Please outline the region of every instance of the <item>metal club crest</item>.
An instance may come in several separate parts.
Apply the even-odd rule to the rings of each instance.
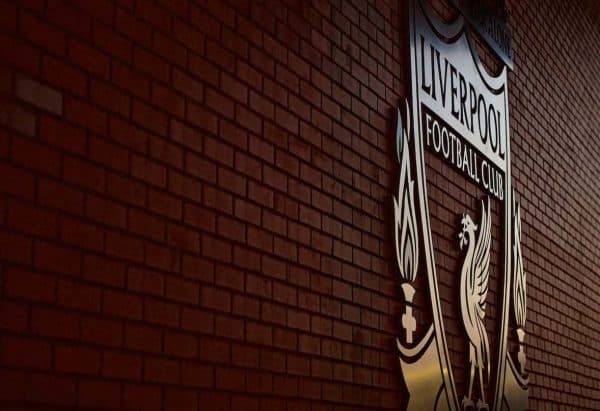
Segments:
[[[409,396],[407,410],[479,410],[509,411],[525,410],[527,404],[528,382],[525,366],[526,281],[521,252],[521,211],[511,187],[507,67],[496,77],[490,75],[480,61],[463,18],[459,16],[450,24],[439,21],[426,2],[415,0],[410,2],[410,32],[412,103],[405,102],[404,119],[399,109],[396,135],[397,155],[400,166],[398,191],[393,199],[395,248],[405,307],[400,319],[403,333],[397,340],[401,370]],[[481,198],[472,198],[480,215],[457,215],[456,236],[449,241],[459,249],[458,286],[453,295],[459,308],[462,337],[466,342],[465,389],[458,393],[446,335],[430,218],[424,153],[426,149],[486,194]],[[486,329],[490,284],[490,257],[494,242],[503,253],[494,292],[498,297],[494,334]],[[413,311],[413,301],[420,292],[430,304],[430,320],[418,321]],[[491,202],[495,202],[502,211],[499,238],[493,238]]]

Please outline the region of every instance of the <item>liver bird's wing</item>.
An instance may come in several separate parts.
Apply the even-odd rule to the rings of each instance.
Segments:
[[[486,298],[488,290],[489,276],[489,268],[491,244],[491,224],[490,203],[488,198],[485,204],[482,199],[482,214],[477,242],[475,248],[473,258],[473,263],[471,266],[471,277],[473,280],[473,286],[472,293],[474,303],[476,303],[478,316],[482,319],[485,317],[485,310]]]

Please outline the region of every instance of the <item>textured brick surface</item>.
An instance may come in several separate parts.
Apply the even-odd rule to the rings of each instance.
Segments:
[[[309,410],[398,409],[406,397],[394,347],[403,301],[393,249],[391,196],[397,186],[398,168],[395,156],[395,108],[409,92],[407,5],[405,1],[272,1],[178,0],[0,1],[0,406],[9,409],[252,410]],[[600,305],[598,169],[600,30],[580,2],[507,2],[514,37],[515,71],[509,74],[513,182],[523,210],[523,253],[529,288],[526,348],[530,378],[530,409],[596,409],[600,401]],[[456,246],[449,241],[457,213],[475,209],[474,196],[482,194],[428,154],[432,219],[441,269],[443,305],[455,299]],[[464,360],[464,340],[448,314],[452,360]],[[497,317],[493,309],[487,327],[492,331]],[[424,307],[427,299],[417,296],[417,305]]]

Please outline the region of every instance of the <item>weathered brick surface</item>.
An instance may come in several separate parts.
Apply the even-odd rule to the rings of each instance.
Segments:
[[[398,168],[395,157],[395,108],[409,92],[407,6],[405,1],[271,1],[178,0],[0,1],[0,405],[9,409],[252,410],[305,410],[398,409],[406,399],[395,350],[402,300],[393,251],[391,197],[397,184]],[[600,82],[600,30],[581,2],[507,2],[514,37],[515,71],[509,74],[513,182],[523,209],[523,253],[529,288],[526,348],[531,385],[530,409],[596,409],[600,403],[600,313],[598,143]],[[475,209],[478,192],[428,154],[432,218],[444,279],[441,288],[443,302],[452,300],[457,251],[449,240],[457,213]],[[448,321],[453,360],[463,358],[459,326]],[[498,315],[491,312],[488,327],[492,330]],[[417,295],[416,304],[424,306],[427,299]]]

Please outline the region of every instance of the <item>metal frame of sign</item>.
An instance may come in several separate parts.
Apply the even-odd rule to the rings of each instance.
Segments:
[[[497,282],[503,286],[502,294],[499,338],[492,403],[494,410],[524,410],[526,406],[528,380],[524,372],[525,355],[522,348],[525,320],[525,278],[520,251],[520,208],[513,201],[510,173],[510,150],[507,77],[507,67],[496,77],[490,75],[479,59],[462,16],[448,24],[438,21],[427,2],[412,0],[410,4],[410,45],[412,81],[412,110],[407,104],[406,125],[398,112],[397,149],[401,168],[398,195],[394,200],[396,253],[407,307],[402,319],[407,340],[397,341],[404,380],[409,392],[408,410],[446,409],[450,410],[467,409],[487,410],[481,374],[485,365],[471,359],[470,395],[475,368],[479,372],[481,396],[476,404],[466,395],[461,402],[456,391],[444,328],[435,263],[427,196],[424,151],[426,145],[504,204],[504,271]],[[411,305],[415,290],[412,284],[419,271],[419,244],[423,244],[425,267],[433,320],[421,341],[413,342],[413,332],[416,327]],[[490,247],[489,232],[486,244],[484,227],[489,230],[489,198],[487,212],[482,207],[482,221],[476,238],[477,227],[470,218],[464,217],[460,244],[478,241],[479,259],[484,261]],[[518,328],[520,372],[515,366],[507,350],[511,296]],[[464,324],[474,351],[481,357],[479,348],[487,346],[487,332],[481,330],[485,313],[485,294],[479,306],[472,306],[480,313],[479,334],[486,342],[472,339],[474,325]],[[480,264],[470,272],[482,281],[487,295],[488,266]],[[463,275],[478,261],[465,261],[463,267]],[[415,180],[411,176],[411,163],[416,171]],[[461,296],[463,305],[470,299]],[[495,175],[495,188],[491,184]],[[420,226],[416,221],[419,214]],[[463,309],[463,323],[466,317]]]

